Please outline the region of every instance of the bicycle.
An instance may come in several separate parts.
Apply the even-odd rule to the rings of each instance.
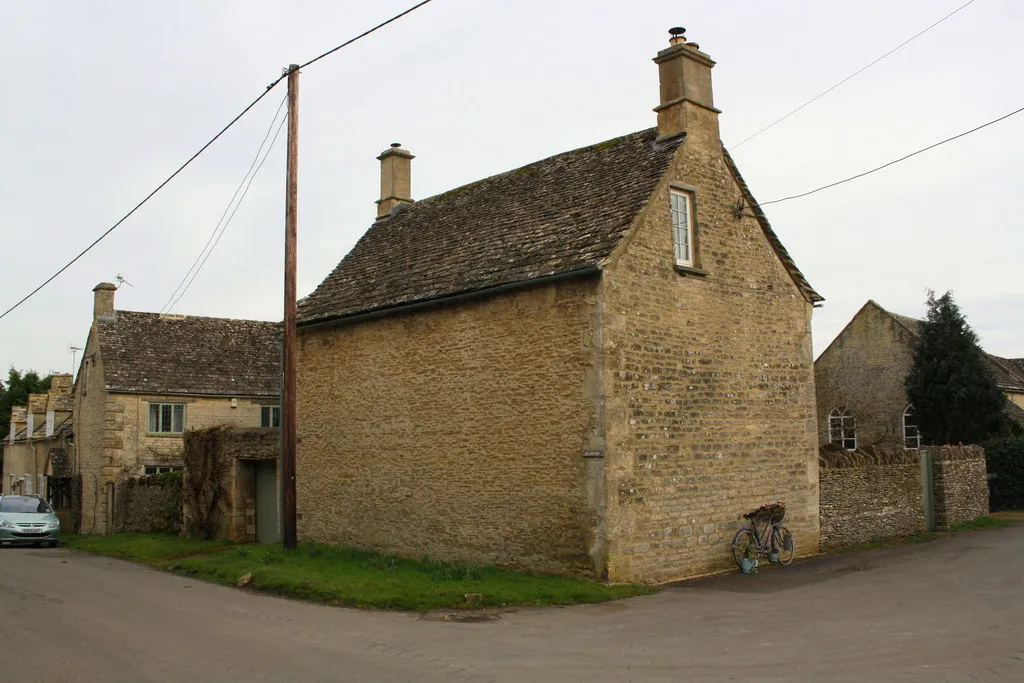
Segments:
[[[795,545],[792,534],[781,522],[785,515],[785,503],[778,502],[763,505],[759,508],[743,515],[743,518],[750,521],[750,528],[740,528],[733,537],[732,545],[733,557],[738,567],[745,573],[756,572],[759,564],[759,558],[767,556],[769,562],[787,566],[792,563],[795,555]],[[761,530],[758,532],[758,523],[761,523]]]

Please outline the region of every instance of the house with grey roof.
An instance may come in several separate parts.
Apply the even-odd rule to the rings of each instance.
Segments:
[[[161,473],[183,469],[183,435],[187,430],[222,425],[240,427],[278,426],[280,421],[280,324],[271,322],[116,310],[114,306],[115,285],[102,282],[94,288],[93,320],[75,381],[73,405],[75,431],[73,467],[76,475],[81,475],[81,530],[86,533],[106,533],[110,529],[111,487],[118,477]]]
[[[711,84],[712,59],[677,32],[656,58],[662,87],[656,126],[552,157],[417,202],[411,199],[411,153],[395,144],[380,155],[382,184],[376,219],[356,245],[298,306],[297,489],[299,538],[454,561],[506,565],[585,575],[612,581],[667,581],[730,567],[730,540],[744,512],[767,501],[784,500],[800,553],[818,551],[818,482],[810,327],[811,309],[822,300],[799,271],[721,143]]]
[[[907,398],[905,382],[913,364],[913,356],[919,333],[920,320],[888,311],[869,299],[815,361],[815,382],[818,410],[818,431],[820,444],[831,444],[850,450],[863,446],[902,445],[906,448],[918,448],[922,442],[913,407]],[[1024,426],[1024,369],[1016,361],[985,353],[987,367],[992,377],[1007,398],[1004,411],[1011,420]]]

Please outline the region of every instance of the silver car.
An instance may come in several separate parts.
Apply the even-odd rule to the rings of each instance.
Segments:
[[[55,548],[59,543],[60,523],[49,504],[39,496],[9,495],[1,495],[0,500],[0,545],[45,544]]]

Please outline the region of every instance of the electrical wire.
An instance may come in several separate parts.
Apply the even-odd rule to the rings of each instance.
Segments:
[[[904,156],[867,171],[817,188],[806,192],[774,200],[758,203],[761,207],[807,196],[851,181],[866,176],[954,140],[958,139],[1013,116],[1024,111],[1023,107],[969,130],[922,148]]]
[[[0,320],[19,307],[65,271],[109,235],[176,177],[269,93],[277,85],[288,75],[287,70],[269,84],[262,93],[251,102],[213,137],[128,212],[73,258],[20,300],[0,314]],[[330,50],[300,65],[300,69],[310,65],[367,36],[427,4],[433,0],[423,0],[417,4]]]
[[[281,120],[266,152],[247,182],[241,196],[224,223],[212,244],[190,278],[176,298],[165,308],[168,313],[185,294],[219,243],[235,214],[245,198],[256,176],[269,156],[287,119],[287,113]]]
[[[164,306],[160,309],[160,313],[168,312],[176,295],[199,263],[217,234],[235,201],[260,159],[265,145],[273,132],[275,124],[287,99],[286,95],[281,101],[269,125],[265,135],[250,165],[231,198],[214,227],[209,238],[201,251],[184,275],[180,283],[175,287]]]
[[[889,56],[975,2],[977,0],[970,0],[964,4],[890,50],[876,59],[799,106],[788,113],[729,148],[729,151],[733,151],[745,143],[763,133],[844,84],[866,70]]]

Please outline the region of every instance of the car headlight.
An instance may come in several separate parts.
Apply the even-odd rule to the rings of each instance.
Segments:
[[[54,520],[49,523],[49,524],[47,528],[52,529],[59,528],[60,524],[59,520]]]
[[[16,528],[14,524],[6,520],[2,519],[0,519],[0,527],[13,529]]]

